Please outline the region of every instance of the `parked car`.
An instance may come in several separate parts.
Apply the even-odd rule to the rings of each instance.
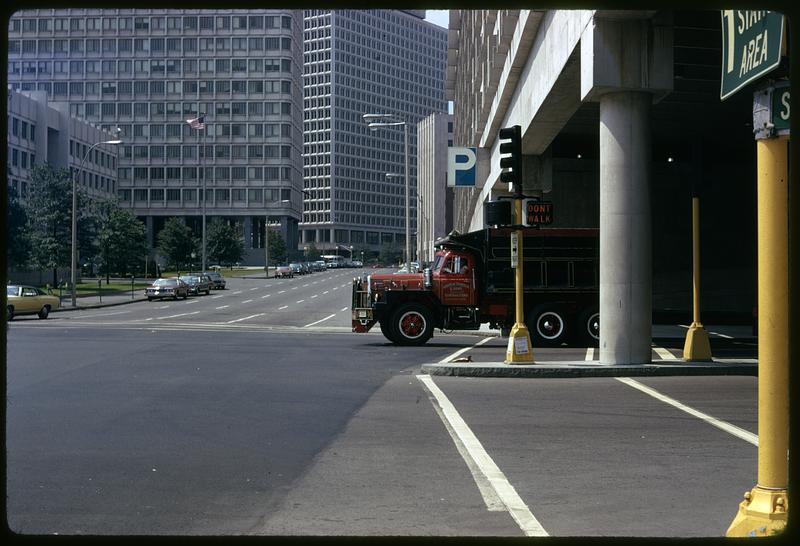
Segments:
[[[289,265],[292,269],[294,273],[294,274],[301,275],[305,274],[302,267],[299,263],[290,263]]]
[[[352,263],[352,267],[357,268],[361,268],[363,267],[363,263],[362,262],[358,260],[354,260]]]
[[[188,298],[188,286],[185,282],[178,278],[159,278],[153,282],[151,286],[146,288],[145,293],[149,301],[156,299],[171,298],[176,300],[180,297],[184,299]]]
[[[323,260],[318,260],[314,262],[313,262],[315,267],[317,271],[325,271],[326,269],[325,261]]]
[[[209,272],[202,273],[208,276],[211,280],[213,284],[214,289],[226,289],[226,282],[223,276],[219,272],[213,271]]]
[[[7,285],[7,308],[8,320],[12,320],[16,315],[37,314],[40,319],[46,319],[51,311],[60,307],[60,301],[57,296],[51,295],[38,288],[24,285]]]
[[[208,275],[185,275],[180,277],[179,279],[185,282],[188,286],[188,292],[191,294],[198,295],[201,293],[208,295],[213,287],[213,283]]]
[[[288,265],[280,265],[276,267],[275,276],[283,278],[286,277],[293,278],[294,274],[293,268]]]

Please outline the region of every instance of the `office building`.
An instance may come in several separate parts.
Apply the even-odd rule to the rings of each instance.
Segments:
[[[419,153],[417,170],[418,178],[417,215],[418,219],[417,242],[417,262],[428,263],[434,259],[434,242],[448,233],[453,229],[453,196],[462,188],[447,188],[448,148],[453,146],[452,133],[453,125],[452,114],[438,113],[429,116],[420,122],[417,128]]]
[[[340,250],[355,246],[377,250],[386,242],[401,248],[405,245],[405,151],[403,126],[383,127],[371,132],[362,114],[392,114],[394,119],[408,123],[411,233],[416,233],[417,123],[432,113],[447,111],[444,90],[447,30],[424,20],[424,10],[304,10],[305,51],[304,188],[306,194],[301,229],[303,246],[313,244],[320,249]]]
[[[8,83],[16,89],[45,91],[49,100],[67,103],[70,115],[110,128],[122,128],[117,193],[122,203],[146,222],[151,246],[167,217],[182,217],[200,238],[204,201],[207,221],[219,216],[239,226],[246,247],[245,263],[263,264],[264,223],[268,215],[279,227],[288,248],[296,248],[302,207],[302,12],[298,10],[80,9],[30,9],[14,13],[8,28]],[[205,129],[193,129],[186,121],[195,118],[204,113]]]

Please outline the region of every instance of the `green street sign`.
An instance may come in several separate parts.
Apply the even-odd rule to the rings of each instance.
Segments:
[[[790,88],[787,81],[780,86],[776,84],[772,92],[772,98],[771,116],[774,129],[778,135],[785,134],[789,134],[790,126]]]
[[[780,64],[784,27],[784,18],[781,13],[763,10],[722,10],[721,14],[722,28],[722,70],[720,99],[724,100],[749,83],[776,68]]]

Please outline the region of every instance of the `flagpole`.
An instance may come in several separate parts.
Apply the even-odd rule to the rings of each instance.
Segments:
[[[202,269],[203,272],[207,271],[206,244],[206,202],[207,198],[206,191],[206,180],[205,171],[207,148],[206,144],[207,140],[206,135],[207,131],[207,127],[203,126],[203,160],[202,165],[203,167],[202,189]],[[204,114],[199,113],[198,118],[202,115],[205,123]]]

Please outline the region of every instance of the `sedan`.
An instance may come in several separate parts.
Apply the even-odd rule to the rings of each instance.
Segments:
[[[189,294],[198,295],[201,293],[208,295],[213,287],[213,283],[207,275],[185,275],[178,278],[187,284]]]
[[[213,289],[226,289],[226,282],[223,276],[219,272],[213,271],[209,272],[203,274],[206,275],[210,278],[213,283]]]
[[[46,293],[40,289],[31,286],[17,285],[7,285],[7,308],[8,320],[12,320],[16,315],[35,314],[41,319],[46,319],[51,311],[60,307],[60,301],[58,297]]]
[[[145,293],[149,301],[156,299],[170,298],[177,300],[179,296],[185,299],[188,297],[188,285],[182,280],[178,278],[162,278],[156,280],[150,287],[146,288]]]
[[[277,267],[275,273],[275,277],[279,277],[283,278],[286,277],[293,278],[294,274],[293,268],[287,265],[281,265]]]

